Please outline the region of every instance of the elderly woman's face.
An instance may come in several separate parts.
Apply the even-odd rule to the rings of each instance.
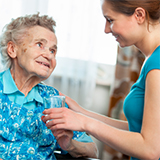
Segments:
[[[24,75],[31,76],[29,77],[35,76],[39,78],[39,80],[44,80],[48,78],[50,76],[56,65],[55,54],[56,56],[57,48],[57,39],[54,33],[47,29],[39,26],[35,26],[35,27],[30,28],[27,34],[24,38],[22,43],[21,44],[17,46],[16,57],[16,59],[13,59],[15,64],[15,70],[16,68],[22,72],[21,74]]]

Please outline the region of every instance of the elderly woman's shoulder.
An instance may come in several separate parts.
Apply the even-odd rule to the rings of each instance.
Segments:
[[[3,83],[3,79],[2,81],[3,78],[3,75],[5,72],[6,71],[1,71],[0,74],[0,88]]]

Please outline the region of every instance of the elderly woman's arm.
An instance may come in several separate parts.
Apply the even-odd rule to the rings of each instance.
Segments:
[[[53,132],[53,134],[57,140],[57,141],[61,148],[62,149],[68,152],[72,157],[77,157],[75,158],[81,157],[98,158],[98,151],[96,146],[94,142],[80,142],[73,139],[72,140],[73,134],[73,132],[69,130],[57,130]]]
[[[72,141],[70,147],[65,151],[69,151],[67,152],[72,156],[77,158],[78,157],[85,157],[94,158],[98,158],[98,151],[96,146],[94,142],[84,143],[86,142],[79,142],[75,140],[72,139]]]

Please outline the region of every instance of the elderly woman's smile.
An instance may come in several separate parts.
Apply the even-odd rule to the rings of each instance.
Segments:
[[[50,68],[50,65],[48,63],[44,62],[37,61],[37,63],[38,63],[47,67]]]

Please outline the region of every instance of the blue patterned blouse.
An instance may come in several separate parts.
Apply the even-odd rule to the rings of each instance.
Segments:
[[[34,160],[56,160],[54,153],[55,150],[60,149],[60,147],[57,142],[51,131],[45,125],[41,120],[42,112],[45,108],[43,102],[34,101],[37,106],[29,109],[22,104],[15,103],[10,99],[14,98],[9,96],[3,92],[4,87],[3,80],[4,73],[10,71],[6,71],[0,74],[0,157],[4,160],[29,160],[27,159]],[[51,95],[59,95],[58,91],[54,88],[43,84],[37,84],[36,88],[39,94],[42,99]],[[78,141],[85,142],[93,142],[91,138],[83,132],[74,131],[73,139]],[[68,152],[62,151],[62,155]],[[68,108],[67,104],[64,105]]]

